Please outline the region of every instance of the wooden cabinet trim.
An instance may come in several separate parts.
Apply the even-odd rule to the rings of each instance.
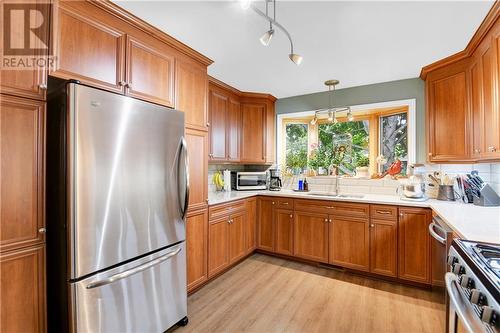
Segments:
[[[275,208],[273,213],[274,217],[274,252],[287,255],[292,255],[294,247],[294,214],[293,210],[285,209]]]
[[[294,211],[294,256],[310,260],[326,263],[328,263],[329,257],[329,224],[331,223],[328,214],[310,212]],[[304,236],[301,232],[300,218],[304,216],[315,218],[321,221],[322,225],[323,241],[316,239],[304,239]],[[319,255],[315,255],[311,253],[303,253],[301,247],[302,249],[303,242],[305,242],[310,252],[314,252],[316,246],[322,248],[322,253]]]
[[[187,287],[188,291],[193,290],[208,280],[208,209],[203,209],[201,210],[191,211],[187,213],[186,220],[186,237],[187,259]],[[202,215],[203,223],[201,235],[196,233],[191,233],[191,227],[190,222],[191,218]],[[200,247],[203,253],[202,257],[192,257],[192,253],[195,249],[192,247]],[[201,273],[196,271],[201,266]],[[195,244],[190,244],[191,240]],[[198,276],[195,275],[198,273]]]

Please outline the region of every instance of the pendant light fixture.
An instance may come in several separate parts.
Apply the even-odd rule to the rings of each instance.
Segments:
[[[314,118],[310,121],[311,125],[315,125],[318,119],[318,116],[322,114],[327,114],[328,116],[327,120],[331,123],[336,124],[338,121],[337,116],[337,112],[347,112],[347,121],[353,121],[354,119],[351,108],[348,106],[337,107],[333,107],[333,94],[335,90],[336,85],[340,83],[338,80],[332,79],[333,80],[328,80],[323,83],[328,87],[328,108],[322,109],[315,111]]]
[[[276,21],[276,0],[264,0],[266,7],[266,13],[263,12],[254,5],[253,5],[251,0],[241,0],[241,5],[244,10],[250,8],[259,15],[268,21],[270,25],[270,29],[261,36],[259,40],[264,46],[268,46],[270,44],[271,40],[274,35],[275,31],[273,27],[277,27],[286,35],[289,40],[290,44],[290,50],[289,59],[297,65],[300,65],[303,59],[301,55],[294,53],[293,41],[289,33],[281,24]],[[272,2],[273,8],[273,18],[269,14],[269,6]]]

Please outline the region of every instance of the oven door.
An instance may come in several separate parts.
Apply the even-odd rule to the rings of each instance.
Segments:
[[[474,311],[473,305],[469,301],[461,288],[457,276],[453,273],[449,272],[445,274],[445,283],[449,298],[448,323],[448,333],[474,333],[487,332],[484,326]]]

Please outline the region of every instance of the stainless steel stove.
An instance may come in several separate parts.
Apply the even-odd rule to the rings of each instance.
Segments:
[[[450,272],[446,273],[445,279],[450,302],[448,318],[449,322],[449,332],[477,332],[500,333],[500,245],[460,240],[454,240],[449,250],[448,261]]]

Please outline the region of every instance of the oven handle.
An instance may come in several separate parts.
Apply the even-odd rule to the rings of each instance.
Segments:
[[[471,333],[477,332],[481,332],[485,329],[477,322],[476,316],[472,308],[468,306],[468,301],[464,297],[460,291],[457,277],[454,273],[448,272],[445,275],[446,288],[453,306],[456,313],[462,321],[466,329]]]
[[[433,222],[429,224],[428,228],[429,232],[433,238],[437,240],[440,243],[444,245],[446,245],[446,238],[444,238],[438,235],[434,230],[434,228],[436,228],[440,230],[446,235],[446,231],[437,224],[434,222]]]

